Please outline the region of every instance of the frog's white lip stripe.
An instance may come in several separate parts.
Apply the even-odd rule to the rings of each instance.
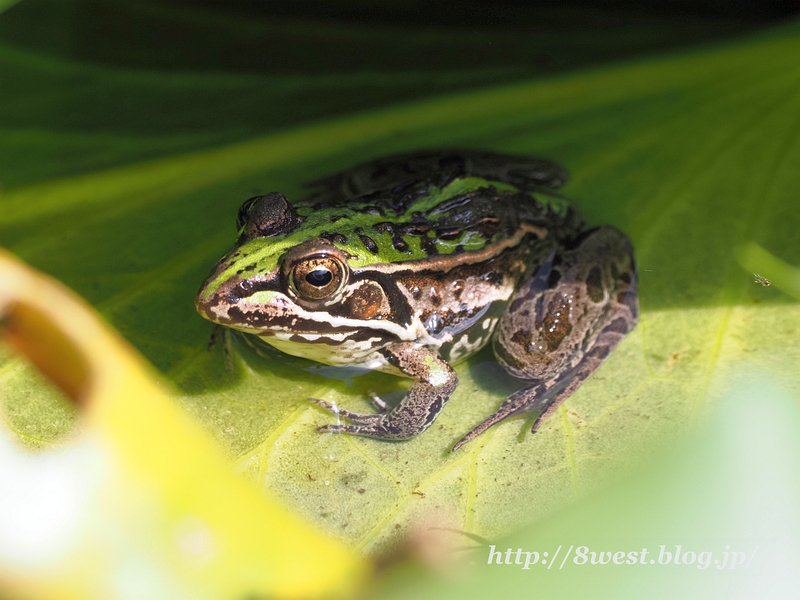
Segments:
[[[336,347],[332,353],[330,348],[310,343],[306,344],[293,339],[283,339],[283,337],[271,336],[261,338],[264,342],[289,355],[298,356],[316,361],[325,364],[340,366],[360,367],[370,370],[379,370],[393,373],[403,376],[403,374],[389,364],[384,356],[376,350],[376,341],[368,340],[361,342],[354,342],[348,341]]]
[[[385,320],[364,320],[341,317],[332,317],[328,313],[316,311],[308,311],[293,303],[280,293],[277,300],[283,296],[285,306],[292,309],[277,312],[274,305],[251,304],[240,307],[236,305],[220,305],[211,307],[217,322],[245,332],[260,335],[268,335],[280,332],[295,334],[303,333],[314,334],[331,339],[337,334],[344,334],[361,331],[367,329],[382,332],[395,340],[404,341],[420,340],[422,344],[436,344],[441,343],[430,336],[418,318],[408,327]],[[259,327],[257,323],[265,315],[269,315],[263,320],[271,324],[267,327]],[[234,310],[238,313],[234,319],[229,313]],[[278,325],[279,321],[285,321],[286,325]]]

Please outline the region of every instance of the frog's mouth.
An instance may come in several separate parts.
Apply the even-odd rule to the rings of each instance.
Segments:
[[[261,337],[289,342],[336,345],[346,341],[383,339],[388,340],[406,339],[411,334],[402,327],[388,320],[369,320],[335,315],[326,311],[302,306],[289,297],[284,290],[279,269],[253,280],[233,278],[220,283],[213,273],[198,292],[195,303],[198,313],[211,322]]]
[[[262,291],[252,294],[246,301],[232,303],[228,297],[216,303],[214,294],[206,301],[197,301],[197,311],[209,321],[247,333],[266,338],[276,338],[286,341],[335,344],[348,339],[365,339],[377,336],[391,338],[403,333],[403,329],[386,322],[366,323],[360,320],[335,317],[325,311],[309,311],[294,303],[279,291]]]
[[[198,311],[211,321],[249,334],[256,335],[280,351],[327,364],[350,364],[355,361],[366,360],[375,349],[390,344],[406,333],[403,329],[389,322],[371,322],[335,317],[324,311],[310,311],[292,302],[280,292],[262,290],[238,304],[223,302],[224,306],[214,306],[209,302],[198,301]],[[252,297],[257,295],[268,296],[270,301],[263,303],[254,303]]]

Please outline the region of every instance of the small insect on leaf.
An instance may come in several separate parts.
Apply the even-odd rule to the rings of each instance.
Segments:
[[[755,280],[754,282],[763,286],[766,287],[770,286],[771,284],[770,280],[764,277],[763,277],[756,273],[753,273]]]

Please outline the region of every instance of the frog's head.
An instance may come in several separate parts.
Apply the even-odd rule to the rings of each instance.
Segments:
[[[301,216],[282,194],[272,193],[247,200],[240,210],[237,221],[240,237],[233,249],[219,261],[200,289],[196,298],[196,308],[202,316],[216,323],[254,334],[287,338],[306,335],[307,341],[313,338],[330,337],[329,343],[339,334],[362,329],[364,320],[387,318],[389,311],[389,302],[383,287],[369,277],[355,276],[348,262],[359,258],[319,235],[318,226],[312,226],[321,215]]]

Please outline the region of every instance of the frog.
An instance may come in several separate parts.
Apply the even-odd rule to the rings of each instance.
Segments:
[[[368,397],[376,411],[362,414],[313,397],[308,400],[337,418],[318,427],[320,432],[337,432],[387,441],[408,441],[429,429],[459,385],[455,366],[491,344],[495,360],[524,387],[508,396],[493,413],[452,445],[453,452],[502,421],[521,415],[535,415],[532,432],[593,374],[638,321],[639,308],[634,250],[628,237],[613,225],[588,227],[576,204],[558,191],[570,178],[564,167],[549,159],[479,150],[427,150],[381,157],[306,184],[311,191],[304,199],[292,201],[277,191],[249,198],[239,208],[236,221],[238,237],[231,250],[218,261],[198,291],[194,304],[200,315],[219,326],[257,337],[281,352],[325,364],[377,370],[413,380],[403,398],[392,406],[372,392]]]

